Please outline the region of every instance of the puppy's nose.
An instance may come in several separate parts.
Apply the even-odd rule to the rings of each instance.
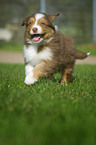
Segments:
[[[32,29],[34,33],[36,33],[38,29],[35,27]]]

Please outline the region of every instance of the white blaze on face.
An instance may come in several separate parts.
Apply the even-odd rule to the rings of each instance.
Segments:
[[[31,35],[34,34],[33,29],[32,31],[33,28],[37,28],[37,32],[35,33],[40,34],[42,34],[42,27],[38,25],[38,20],[44,17],[44,14],[41,14],[39,13],[35,15],[35,20],[36,18],[35,24],[33,26],[30,32]]]

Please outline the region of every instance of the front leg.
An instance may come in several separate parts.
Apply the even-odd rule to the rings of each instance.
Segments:
[[[25,78],[25,82],[24,80],[25,84],[29,85],[33,84],[38,81],[38,80],[33,77],[33,72],[30,72]]]
[[[37,80],[33,78],[33,71],[34,67],[30,64],[29,63],[25,64],[25,76],[26,74],[25,81],[24,80],[25,84],[30,85],[37,81]]]
[[[45,72],[46,68],[46,64],[47,63],[43,62],[41,63],[34,68],[29,64],[28,63],[25,67],[25,75],[26,73],[25,82],[28,86],[29,85],[33,84],[38,81],[40,77],[47,76],[48,74],[46,70]]]

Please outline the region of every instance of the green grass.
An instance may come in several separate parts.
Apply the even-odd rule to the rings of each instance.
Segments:
[[[24,83],[24,66],[22,65],[0,64],[0,145],[95,145],[96,143],[96,65],[79,65],[75,66],[74,74],[74,78],[72,84],[65,86],[60,86],[60,74],[56,73],[54,76],[54,81],[49,81],[45,79],[40,79],[36,84],[27,87]]]
[[[87,53],[90,52],[90,55],[94,55],[92,56],[96,55],[96,44],[89,44],[91,43],[87,44],[77,45],[77,49],[79,50]]]
[[[0,42],[0,50],[10,51],[19,52],[23,52],[23,44],[15,43],[8,42],[10,43],[6,42],[7,43],[2,42],[1,44]],[[76,48],[77,49],[81,51],[86,52],[86,53],[91,52],[90,56],[91,55],[96,55],[96,44],[89,43],[87,44],[77,45]]]
[[[0,50],[9,51],[18,52],[22,52],[23,50],[23,44],[17,43],[13,43],[15,42],[11,43],[13,42],[1,42],[0,45]]]

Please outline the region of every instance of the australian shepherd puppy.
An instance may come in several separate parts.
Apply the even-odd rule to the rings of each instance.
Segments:
[[[59,13],[55,15],[50,15],[43,13],[37,13],[25,18],[25,19],[22,24],[22,26],[26,25],[24,50],[25,68],[25,75],[26,75],[25,79],[25,83],[28,85],[35,84],[33,83],[37,82],[40,77],[48,77],[52,79],[53,75],[56,71],[61,71],[62,75],[61,85],[67,84],[72,81],[72,74],[76,58],[77,59],[82,59],[86,58],[89,54],[90,53],[84,53],[77,50],[75,48],[73,41],[71,37],[64,36],[61,32],[57,30],[53,23],[55,17],[59,15]]]

